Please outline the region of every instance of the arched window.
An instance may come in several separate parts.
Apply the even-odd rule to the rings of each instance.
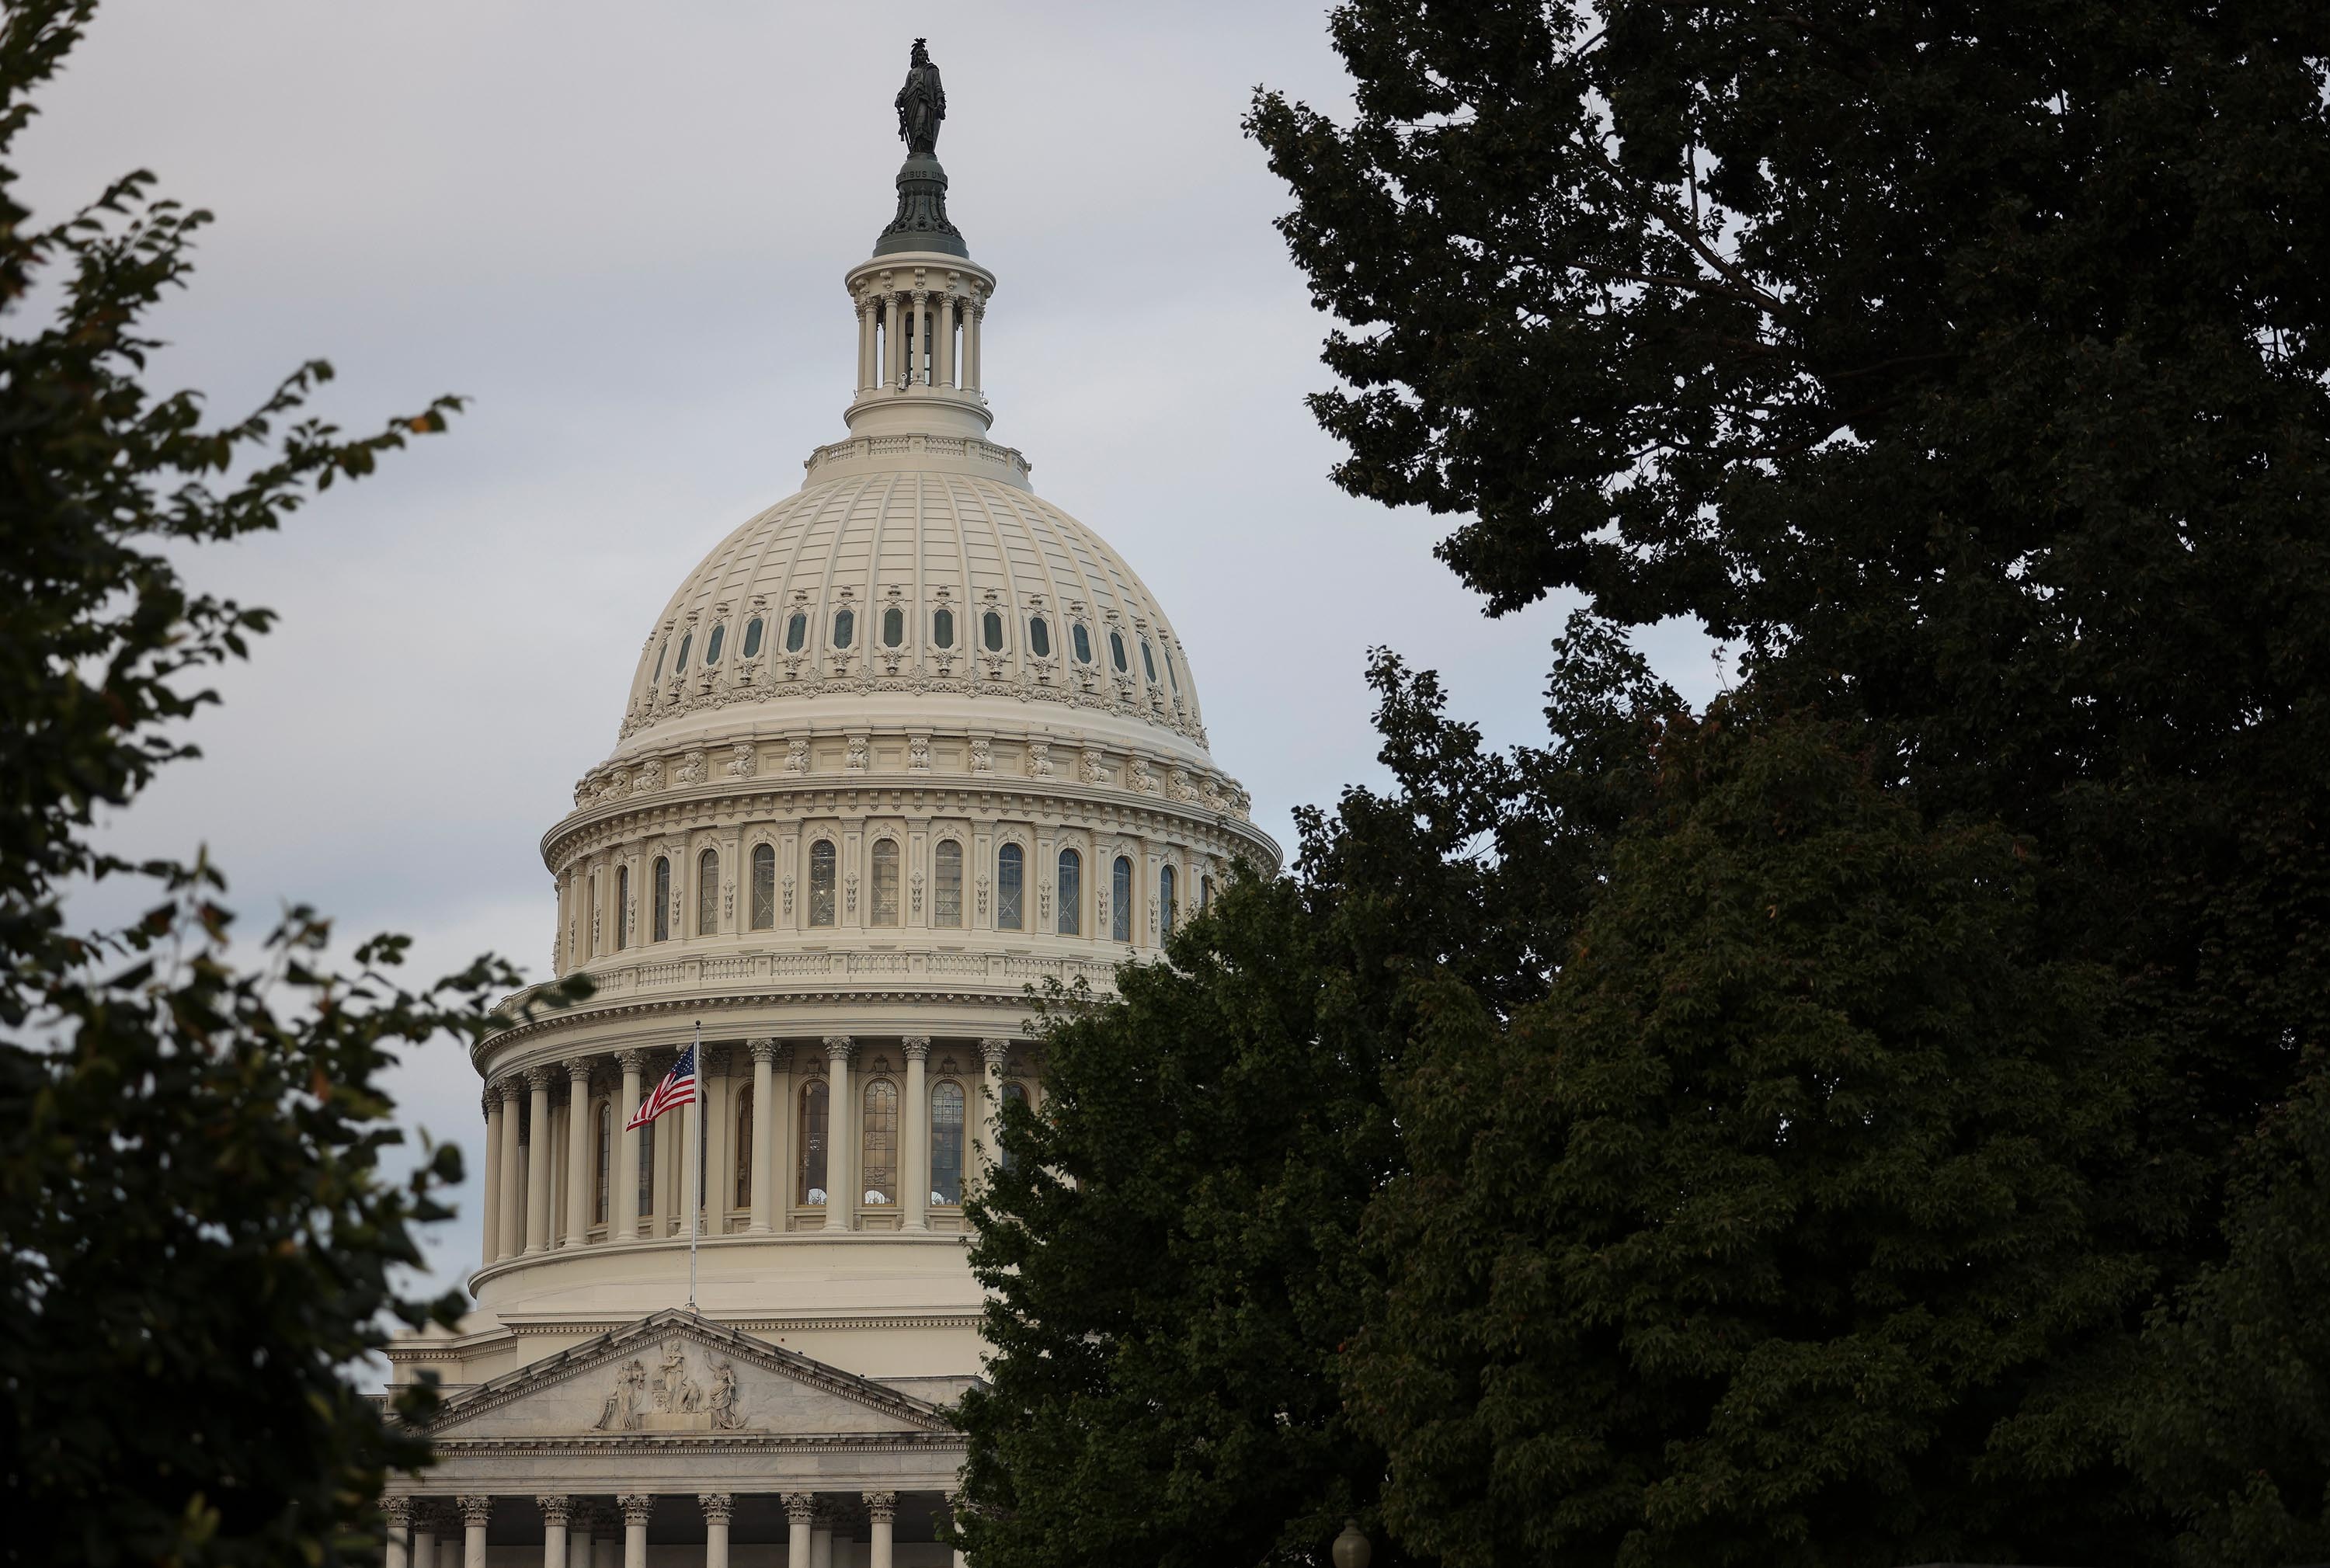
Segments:
[[[700,855],[697,868],[697,935],[704,936],[716,934],[718,929],[720,870],[717,852],[707,848]]]
[[[1109,634],[1110,651],[1114,668],[1120,674],[1130,673],[1126,650],[1122,635],[1113,629]]]
[[[1208,911],[1213,894],[1213,879],[1208,875],[1200,875],[1200,914]]]
[[[674,667],[675,675],[684,673],[687,669],[690,647],[692,643],[692,631],[684,635],[680,642]]]
[[[668,635],[658,646],[651,684],[659,685],[666,659],[669,652],[670,643]]]
[[[1144,638],[1140,639],[1140,644],[1147,682],[1152,685],[1157,684],[1157,670],[1150,641]]]
[[[989,652],[1001,652],[1004,647],[1003,619],[999,612],[991,609],[985,612],[982,618],[982,636],[984,646]]]
[[[833,624],[832,646],[838,649],[847,649],[850,647],[854,635],[854,611],[846,607],[837,612]]]
[[[863,1188],[863,1203],[886,1206],[897,1202],[898,1095],[895,1084],[887,1078],[873,1078],[867,1082],[863,1094],[860,1177]]]
[[[836,923],[836,901],[835,897],[837,851],[832,840],[821,839],[812,845],[810,857],[809,922],[811,927],[833,927]]]
[[[1028,645],[1030,653],[1038,657],[1049,657],[1051,651],[1048,628],[1045,619],[1039,616],[1031,618],[1028,627]]]
[[[655,1214],[655,1133],[658,1123],[650,1121],[639,1129],[638,1180],[636,1193],[638,1214],[643,1218]]]
[[[1023,907],[1024,853],[1018,844],[1005,844],[998,852],[997,882],[997,930],[1023,930]]]
[[[962,926],[963,861],[961,845],[951,839],[939,842],[934,850],[933,922],[935,927],[955,929]]]
[[[784,645],[788,653],[800,653],[805,645],[807,619],[805,612],[796,612],[788,620]]]
[[[1063,848],[1059,853],[1057,865],[1058,933],[1066,935],[1079,935],[1081,927],[1081,855],[1075,848]]]
[[[1088,665],[1093,662],[1093,653],[1087,628],[1081,622],[1072,623],[1071,632],[1073,650],[1077,662]]]
[[[954,639],[954,618],[951,609],[942,607],[935,610],[933,619],[933,645],[942,649],[952,648]]]
[[[895,605],[885,609],[882,623],[882,639],[885,646],[893,648],[900,647],[904,639],[904,618],[902,609]]]
[[[931,1092],[931,1203],[955,1205],[961,1202],[965,1102],[964,1090],[954,1082],[941,1080]]]
[[[601,919],[599,878],[597,873],[592,873],[587,881],[588,895],[588,930],[586,934],[578,936],[578,944],[583,946],[585,957],[595,955],[601,933]]]
[[[592,1223],[602,1224],[609,1223],[612,1160],[612,1105],[603,1101],[599,1106],[596,1116],[596,1147],[594,1166]]]
[[[1002,1099],[1007,1102],[1016,1102],[1023,1107],[1028,1103],[1028,1096],[1025,1086],[1017,1081],[1005,1081],[1002,1089]],[[1000,1151],[1000,1162],[1002,1168],[1008,1171],[1016,1167],[1016,1158],[1008,1151]]]
[[[773,927],[775,916],[775,853],[772,845],[764,843],[754,845],[751,859],[751,917],[753,929],[768,930]]]
[[[654,908],[652,915],[652,940],[658,942],[670,939],[670,926],[671,870],[668,857],[658,856],[654,864],[653,875]]]
[[[1177,888],[1177,874],[1174,866],[1168,864],[1160,868],[1159,882],[1160,931],[1161,936],[1170,936],[1174,930]]]
[[[748,1083],[738,1090],[733,1143],[734,1150],[734,1174],[733,1207],[748,1208],[752,1202],[753,1109],[752,1088]]]
[[[1117,856],[1113,866],[1111,902],[1112,937],[1116,941],[1129,943],[1132,940],[1132,864],[1128,856]]]
[[[895,926],[899,924],[899,846],[895,839],[882,838],[874,845],[871,855],[871,923],[876,926]]]
[[[715,624],[708,637],[704,663],[707,668],[717,664],[721,656],[725,641],[725,622]]]
[[[614,947],[619,950],[627,946],[629,936],[629,922],[630,912],[630,893],[628,864],[618,866],[616,876],[616,905],[614,923]]]
[[[741,654],[742,658],[750,659],[755,656],[760,651],[763,637],[764,621],[757,617],[750,620],[745,630]]]
[[[823,1204],[826,1201],[829,1092],[827,1083],[814,1080],[804,1087],[800,1098],[800,1155],[798,1171],[798,1201],[806,1204]]]

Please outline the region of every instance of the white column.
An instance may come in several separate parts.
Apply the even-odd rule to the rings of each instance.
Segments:
[[[968,303],[969,317],[965,331],[965,364],[964,390],[978,391],[982,384],[982,355],[981,327],[983,323],[984,301],[974,297]]]
[[[544,1066],[531,1069],[526,1075],[530,1091],[530,1131],[526,1208],[526,1250],[528,1254],[540,1254],[551,1245],[553,1184],[553,1150],[551,1093],[555,1070]]]
[[[567,1568],[593,1568],[596,1508],[586,1504],[575,1508],[567,1535],[568,1554]]]
[[[489,1085],[484,1091],[486,1129],[484,1169],[481,1198],[482,1220],[481,1266],[489,1266],[498,1258],[500,1149],[502,1100],[498,1091]]]
[[[907,1036],[901,1042],[906,1063],[899,1176],[904,1189],[903,1228],[909,1231],[927,1230],[927,1208],[931,1187],[930,1138],[926,1074],[931,1041],[927,1036]]]
[[[617,1499],[624,1518],[624,1568],[647,1568],[647,1525],[656,1499],[650,1495],[623,1495]]]
[[[771,1233],[777,1174],[771,1158],[772,1145],[772,1119],[781,1116],[783,1109],[775,1102],[773,1065],[777,1044],[772,1037],[760,1037],[748,1042],[753,1063],[753,1112],[751,1163],[751,1232],[755,1234]]]
[[[885,354],[883,383],[886,387],[895,390],[903,371],[904,360],[901,345],[901,297],[895,292],[886,294],[883,301]]]
[[[729,1534],[733,1499],[731,1494],[706,1494],[698,1497],[706,1522],[706,1539],[705,1568],[729,1568]]]
[[[830,1035],[824,1038],[829,1062],[829,1148],[828,1195],[825,1225],[826,1230],[852,1231],[860,1191],[856,1185],[858,1121],[852,1092],[850,1066],[855,1045],[851,1036]]]
[[[928,373],[923,356],[925,341],[929,335],[930,316],[927,291],[917,289],[912,293],[910,326],[907,345],[912,382],[916,384],[928,384]]]
[[[504,1102],[498,1198],[497,1257],[506,1259],[516,1256],[524,1248],[524,1216],[521,1203],[524,1167],[520,1150],[522,1081],[514,1073],[500,1085]]]
[[[999,1137],[1004,1070],[1011,1044],[1008,1038],[982,1037],[979,1044],[984,1069],[981,1077],[981,1104],[980,1110],[980,1134],[984,1148],[979,1164],[982,1176],[1000,1163],[1000,1152]]]
[[[412,1507],[411,1499],[404,1497],[384,1497],[380,1506],[386,1525],[386,1537],[384,1561],[384,1568],[410,1568],[409,1543]]]
[[[639,1105],[644,1053],[634,1049],[616,1053],[621,1071],[620,1094],[617,1110],[620,1154],[611,1208],[611,1240],[629,1243],[638,1240],[638,1198],[640,1153],[639,1131],[627,1126]]]
[[[832,1525],[830,1520],[820,1511],[812,1523],[807,1554],[808,1568],[832,1568]]]
[[[868,1491],[861,1495],[871,1522],[868,1568],[893,1568],[893,1525],[895,1508],[895,1494],[888,1491]]]
[[[457,1499],[464,1527],[463,1568],[487,1568],[487,1527],[490,1516],[492,1500],[490,1497],[463,1496]]]
[[[787,1568],[806,1568],[811,1554],[811,1533],[815,1512],[815,1497],[809,1493],[786,1493],[781,1495],[788,1520],[788,1542]]]
[[[945,1502],[952,1520],[960,1520],[960,1493],[946,1493]],[[963,1551],[958,1548],[952,1552],[952,1568],[966,1568],[966,1556]]]
[[[953,294],[948,293],[941,297],[936,340],[936,383],[940,387],[952,390],[954,385],[955,371],[954,336],[957,316],[957,299]]]
[[[620,1559],[623,1548],[623,1527],[618,1514],[606,1505],[596,1505],[593,1509],[594,1524],[592,1562],[588,1568],[620,1568]]]
[[[862,296],[854,302],[858,329],[856,387],[861,394],[873,383],[874,345],[875,335],[870,303]]]
[[[566,1247],[580,1247],[586,1243],[591,1211],[592,1166],[596,1150],[596,1135],[589,1112],[592,1063],[588,1058],[576,1058],[566,1063],[570,1089],[568,1123],[568,1181]]]
[[[544,1514],[545,1523],[543,1568],[568,1568],[568,1536],[573,1499],[564,1495],[539,1496],[536,1500]]]

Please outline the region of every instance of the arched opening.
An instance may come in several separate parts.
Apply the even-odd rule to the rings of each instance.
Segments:
[[[1079,935],[1081,930],[1081,855],[1075,848],[1062,848],[1058,856],[1056,883],[1058,916],[1057,931],[1064,935]]]
[[[775,915],[775,852],[772,845],[763,843],[755,845],[751,856],[752,875],[752,923],[754,930],[773,929]]]
[[[1005,844],[998,852],[997,880],[997,929],[1013,930],[1023,930],[1024,852],[1019,845]]]
[[[874,845],[871,855],[871,924],[879,927],[894,927],[899,924],[900,885],[898,845],[895,839],[882,838]]]
[[[897,1193],[898,1117],[898,1092],[894,1082],[886,1078],[870,1079],[865,1086],[862,1107],[861,1166],[862,1201],[868,1205],[895,1205]]]
[[[707,848],[699,855],[697,868],[697,934],[702,937],[716,934],[718,929],[720,868],[716,851]]]
[[[829,1094],[827,1083],[815,1080],[805,1086],[800,1094],[800,1155],[798,1168],[797,1203],[814,1205],[827,1203]]]
[[[931,1203],[955,1205],[961,1202],[965,1121],[965,1094],[961,1085],[942,1079],[933,1086],[931,1097]]]
[[[1132,940],[1132,865],[1129,857],[1121,855],[1115,858],[1113,869],[1111,897],[1112,938],[1116,941],[1129,943]]]
[[[651,919],[652,940],[660,942],[670,938],[671,870],[668,857],[658,856],[654,863],[653,880],[654,907]]]
[[[1168,864],[1159,871],[1159,891],[1160,935],[1169,938],[1174,931],[1176,916],[1177,878],[1176,869]]]
[[[811,847],[810,858],[810,925],[813,927],[833,927],[836,923],[836,880],[837,851],[832,840],[819,840]]]
[[[609,1222],[612,1162],[612,1106],[602,1100],[598,1106],[595,1119],[595,1150],[593,1172],[592,1223],[603,1225]]]
[[[739,1209],[748,1208],[752,1202],[753,1089],[749,1084],[740,1087],[737,1095],[732,1146],[734,1149],[734,1189],[733,1206]]]
[[[963,856],[961,844],[951,839],[940,842],[934,850],[933,876],[933,923],[938,928],[959,929],[962,924]]]

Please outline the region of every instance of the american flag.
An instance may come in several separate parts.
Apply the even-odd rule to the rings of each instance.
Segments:
[[[646,1126],[668,1110],[679,1105],[693,1103],[696,1100],[696,1050],[693,1044],[682,1052],[672,1068],[645,1100],[626,1125],[626,1131]]]

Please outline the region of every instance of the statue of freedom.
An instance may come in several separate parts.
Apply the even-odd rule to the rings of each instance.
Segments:
[[[895,99],[901,138],[907,143],[910,156],[933,156],[940,125],[947,114],[940,71],[928,54],[925,39],[918,38],[913,43],[907,77]]]

